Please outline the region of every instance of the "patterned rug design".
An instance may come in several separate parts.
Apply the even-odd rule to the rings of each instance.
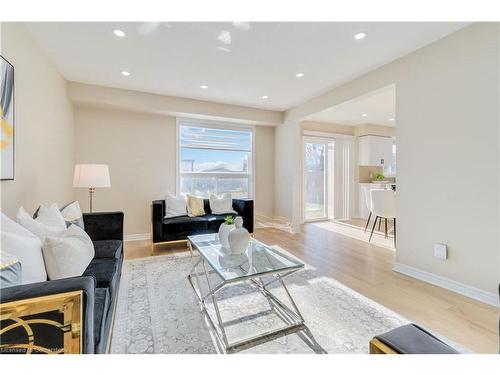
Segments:
[[[128,261],[124,263],[110,353],[218,353],[220,350],[186,276],[191,268],[191,258],[187,255],[166,255]],[[305,269],[290,276],[285,281],[306,322],[307,330],[282,337],[239,352],[242,353],[368,353],[369,340],[375,335],[407,323],[406,319],[352,290],[333,279],[323,276],[312,267],[306,265]],[[262,294],[247,284],[224,288],[219,295],[219,305],[223,319],[227,324],[227,333],[230,341],[236,341],[279,326],[283,322]],[[283,301],[287,301],[283,289],[276,282],[270,289]],[[209,310],[214,313],[212,306],[208,302]],[[214,284],[217,277],[212,275]]]

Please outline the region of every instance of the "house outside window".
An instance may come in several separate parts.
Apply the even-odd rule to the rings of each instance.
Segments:
[[[210,193],[220,194],[230,192],[233,198],[252,198],[253,158],[253,127],[243,127],[237,124],[215,123],[189,119],[178,119],[178,191],[182,194],[189,193],[205,197],[209,197]]]

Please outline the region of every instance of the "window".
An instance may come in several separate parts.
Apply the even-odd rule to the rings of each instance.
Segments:
[[[180,193],[191,193],[207,197],[212,193],[218,194],[230,192],[233,198],[250,198],[252,194],[252,145],[253,129],[235,126],[219,125],[200,121],[180,119],[178,127],[179,166],[178,164],[179,178],[178,187]]]

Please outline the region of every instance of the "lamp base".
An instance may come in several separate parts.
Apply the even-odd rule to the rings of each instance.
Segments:
[[[95,188],[89,188],[89,200],[90,198],[89,205],[90,213],[94,212],[92,211],[93,195],[95,191]]]

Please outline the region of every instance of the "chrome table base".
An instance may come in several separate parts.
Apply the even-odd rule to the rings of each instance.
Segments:
[[[257,275],[249,275],[249,277],[232,281],[222,281],[213,287],[208,274],[217,274],[215,271],[207,268],[208,264],[205,260],[202,255],[195,257],[193,247],[188,240],[193,266],[187,277],[198,299],[201,309],[205,314],[219,344],[225,353],[234,353],[301,330],[306,329],[304,319],[283,280],[286,277],[298,270],[285,271],[281,273],[273,273],[266,275],[274,278],[265,284],[262,279]],[[240,341],[229,343],[217,301],[217,293],[225,287],[236,283],[248,282],[262,293],[272,305],[277,315],[285,322],[285,326]],[[267,286],[277,281],[281,284],[291,304],[292,308],[289,307],[270,292]],[[207,309],[206,302],[209,297],[212,301],[216,317],[216,323]],[[199,278],[204,276],[208,286],[208,292],[203,295]],[[201,264],[202,272],[197,270]]]

